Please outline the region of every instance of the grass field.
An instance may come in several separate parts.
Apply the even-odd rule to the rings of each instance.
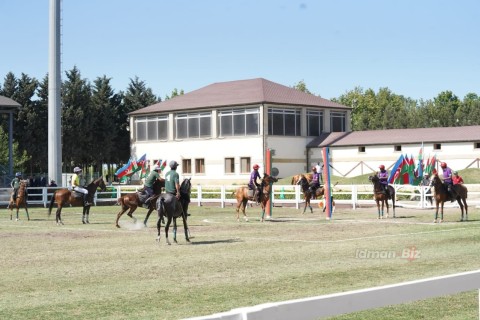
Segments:
[[[148,228],[144,228],[124,215],[120,221],[122,229],[113,226],[119,206],[92,207],[89,226],[81,224],[80,208],[65,208],[63,215],[65,226],[55,226],[54,214],[48,219],[46,208],[30,208],[31,221],[26,221],[22,212],[18,222],[10,220],[9,211],[0,208],[0,271],[0,319],[178,319],[226,311],[239,307],[351,290],[480,269],[480,209],[470,207],[469,222],[458,222],[460,215],[459,209],[446,209],[444,224],[433,224],[433,210],[417,210],[397,208],[397,219],[376,220],[376,208],[351,209],[338,207],[331,221],[326,221],[318,208],[311,214],[302,215],[300,210],[292,208],[274,208],[272,221],[259,222],[260,207],[248,208],[250,222],[236,222],[233,207],[191,206],[189,221],[192,243],[187,245],[180,222],[178,244],[166,245],[163,229],[161,243],[156,242],[156,217],[152,215]],[[334,319],[478,319],[478,291],[341,316]],[[142,222],[147,211],[139,208],[135,215]],[[418,252],[415,260],[401,255],[412,250]]]

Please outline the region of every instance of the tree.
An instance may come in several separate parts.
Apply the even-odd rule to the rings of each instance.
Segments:
[[[302,92],[312,94],[308,89],[304,81],[305,80],[301,80],[293,86],[293,88]]]
[[[93,127],[92,129],[95,142],[92,147],[92,153],[94,163],[99,169],[103,163],[109,163],[113,160],[112,154],[116,152],[115,138],[119,129],[115,122],[116,118],[116,111],[121,103],[121,96],[115,94],[110,84],[110,79],[105,76],[95,79],[92,91],[92,96],[91,100],[92,104],[92,110],[95,115],[93,119]]]
[[[79,165],[89,165],[92,161],[92,151],[91,147],[94,142],[92,130],[93,126],[93,120],[95,115],[91,107],[91,90],[90,85],[87,79],[82,79],[80,72],[76,66],[71,70],[66,72],[67,80],[63,82],[62,93],[63,100],[62,117],[62,135],[63,139],[62,144],[64,164],[68,166]],[[68,167],[63,170],[71,171]]]
[[[184,93],[183,88],[179,93],[177,88],[174,88],[172,91],[171,95],[170,96],[166,95],[165,100],[168,100],[177,96],[185,94]]]

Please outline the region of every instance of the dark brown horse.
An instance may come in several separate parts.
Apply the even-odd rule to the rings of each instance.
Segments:
[[[237,201],[236,214],[237,212],[237,221],[239,221],[239,212],[241,208],[245,221],[248,221],[248,218],[245,212],[245,209],[247,205],[248,201],[255,201],[253,194],[249,194],[250,189],[246,186],[242,186],[237,189],[234,193]],[[278,179],[265,173],[261,183],[260,187],[262,191],[260,202],[262,210],[262,214],[261,219],[262,223],[264,221],[265,211],[266,205],[270,198],[270,194],[271,186],[273,183],[278,181]]]
[[[386,218],[390,217],[389,216],[389,210],[388,199],[392,199],[393,218],[395,218],[395,190],[392,186],[388,185],[389,197],[385,192],[384,186],[380,182],[379,178],[377,174],[369,177],[369,180],[373,183],[374,191],[374,195],[373,197],[376,202],[378,211],[378,219],[383,219],[384,215],[384,208],[386,205]],[[381,202],[381,208],[379,207]]]
[[[121,205],[121,209],[117,215],[116,223],[116,227],[120,229],[119,221],[120,217],[129,209],[127,215],[134,220],[135,224],[137,220],[134,216],[133,218],[133,213],[136,209],[144,204],[148,197],[144,190],[140,191],[126,194],[117,199],[117,203]],[[154,195],[150,201],[148,206],[148,210],[147,215],[144,221],[144,225],[146,226],[147,221],[152,211],[156,209],[156,201],[162,190],[165,186],[165,180],[163,179],[157,180],[156,179],[152,187]]]
[[[312,197],[312,192],[310,188],[310,183],[306,177],[302,176],[298,182],[301,188],[304,195],[305,205],[303,212],[303,214],[305,213],[307,206],[310,208],[311,213],[313,213],[313,210],[311,206],[310,201]],[[321,187],[315,190],[315,198],[318,199],[324,195],[324,189],[325,188]]]
[[[17,192],[17,196],[15,200],[13,198],[13,191],[12,193],[9,204],[10,211],[10,215],[11,221],[13,218],[13,207],[16,206],[16,221],[20,220],[19,219],[19,209],[22,205],[24,207],[27,215],[27,219],[30,220],[27,205],[27,199],[28,193],[27,195],[28,180],[22,180],[21,179],[19,188]]]
[[[448,194],[448,191],[437,174],[433,174],[431,179],[430,186],[434,188],[434,197],[436,204],[436,209],[434,223],[439,222],[443,222],[444,203],[448,201],[452,201],[451,195]],[[456,194],[453,200],[457,200],[461,210],[461,221],[468,221],[468,206],[466,200],[468,192],[467,188],[462,184],[452,185]],[[438,221],[438,216],[439,206],[441,209],[441,217]],[[465,210],[465,217],[464,214],[464,208]]]
[[[51,199],[48,214],[50,217],[53,206],[56,201],[57,205],[56,216],[56,221],[57,225],[63,224],[61,217],[61,212],[62,208],[66,205],[77,206],[82,206],[83,208],[82,220],[83,224],[89,223],[89,215],[90,205],[85,207],[84,202],[82,195],[76,195],[76,192],[70,190],[66,188],[62,188],[55,191]],[[102,192],[106,190],[106,186],[102,176],[98,178],[85,187],[88,191],[87,199],[91,204],[98,187]]]
[[[180,187],[180,196],[178,201],[174,195],[167,193],[162,194],[158,197],[156,206],[158,211],[157,231],[158,231],[157,241],[160,242],[160,236],[161,224],[165,215],[167,218],[167,222],[165,225],[166,243],[170,245],[168,234],[169,228],[173,219],[173,226],[174,242],[177,243],[176,234],[177,236],[177,224],[176,220],[178,217],[182,217],[186,241],[190,243],[188,224],[187,226],[188,209],[190,201],[191,185],[191,178],[184,179]],[[146,224],[148,216],[145,221]]]

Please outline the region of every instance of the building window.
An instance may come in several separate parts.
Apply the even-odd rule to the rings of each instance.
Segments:
[[[476,149],[480,149],[480,142],[475,142],[474,145],[475,150]]]
[[[255,108],[249,109],[241,108],[243,109],[232,109],[219,111],[218,115],[219,125],[219,136],[235,136],[258,135],[260,130],[259,121],[260,117],[259,108]]]
[[[204,174],[205,172],[205,160],[203,159],[195,159],[195,173],[200,174]]]
[[[191,174],[192,172],[192,163],[191,159],[183,159],[182,162],[182,173],[185,174]]]
[[[395,145],[394,147],[394,151],[401,152],[402,150],[402,149],[401,145]]]
[[[365,153],[365,148],[366,150],[365,146],[359,146],[358,148],[358,152],[361,153]]]
[[[251,163],[251,161],[249,157],[244,157],[240,158],[240,167],[241,173],[250,173]]]
[[[136,141],[149,141],[168,140],[168,116],[153,116],[139,117],[135,117],[135,133]]]
[[[225,172],[226,174],[230,174],[235,173],[235,163],[234,158],[225,158]]]
[[[346,113],[344,112],[331,112],[330,114],[331,132],[345,132],[346,130]]]
[[[437,143],[433,145],[433,149],[436,150],[441,150],[441,144],[439,143]]]
[[[313,110],[307,110],[306,117],[307,115],[307,136],[319,136],[323,131],[323,111]]]
[[[300,119],[300,109],[286,109],[268,108],[268,135],[293,136],[301,136]]]
[[[202,113],[177,114],[175,118],[176,135],[176,139],[193,138],[200,138],[211,137],[211,112],[205,112]]]

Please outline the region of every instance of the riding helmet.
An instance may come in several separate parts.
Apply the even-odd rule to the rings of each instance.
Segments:
[[[15,175],[16,177],[20,177],[22,175],[21,172],[17,172]]]
[[[170,168],[174,169],[175,168],[179,165],[178,164],[175,160],[171,160],[169,164]]]
[[[74,171],[74,173],[80,172],[83,170],[81,168],[77,167],[75,167],[73,171]]]
[[[161,169],[160,168],[158,165],[154,165],[152,169],[152,171],[156,171]]]
[[[446,168],[447,166],[448,165],[444,162],[442,162],[441,165],[442,168]]]
[[[253,167],[254,170],[258,170],[260,166],[257,164],[256,163]]]
[[[383,164],[379,166],[379,169],[384,170],[385,170],[385,166]]]

